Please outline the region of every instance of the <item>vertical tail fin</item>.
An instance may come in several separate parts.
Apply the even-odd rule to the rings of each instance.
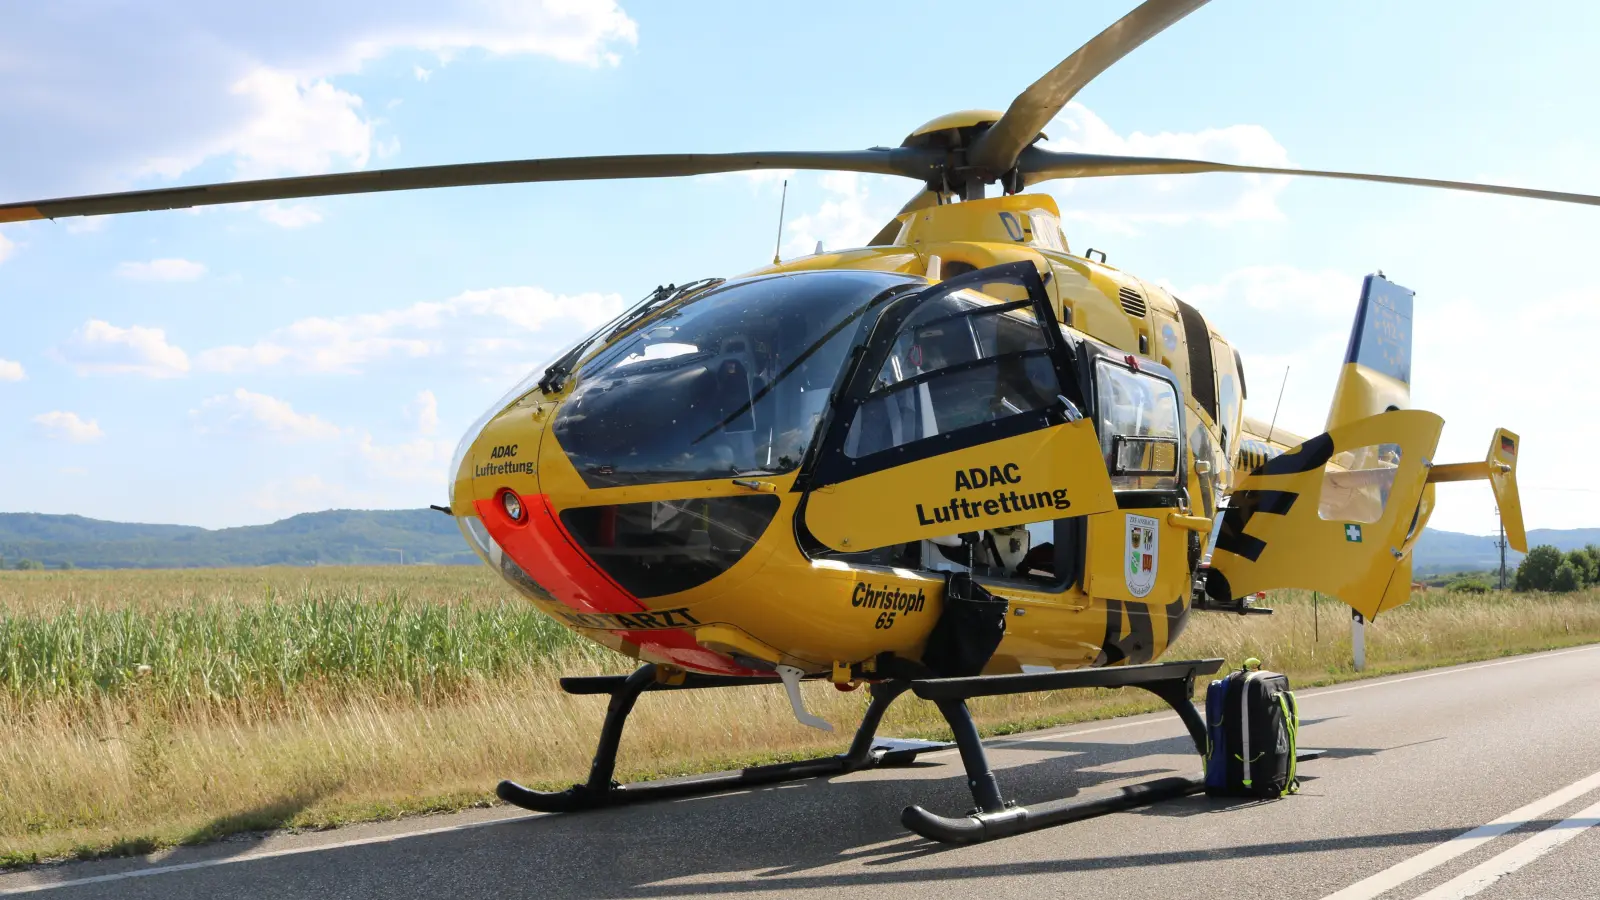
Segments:
[[[1412,316],[1414,292],[1391,282],[1380,273],[1365,278],[1345,358],[1327,420],[1328,430],[1392,409],[1409,408],[1409,387],[1412,352]]]

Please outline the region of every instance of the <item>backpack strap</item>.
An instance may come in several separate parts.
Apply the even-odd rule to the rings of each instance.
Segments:
[[[1240,696],[1242,768],[1242,784],[1247,789],[1252,786],[1252,758],[1250,750],[1250,722],[1248,693],[1252,682],[1260,676],[1258,671],[1245,672],[1241,681]]]
[[[1291,691],[1279,692],[1278,701],[1283,712],[1288,738],[1289,749],[1288,776],[1284,794],[1298,793],[1297,766],[1298,744],[1297,740],[1298,724],[1298,711],[1296,699]]]

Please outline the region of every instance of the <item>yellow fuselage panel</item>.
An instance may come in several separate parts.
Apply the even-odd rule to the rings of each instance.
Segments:
[[[1235,597],[1269,589],[1295,587],[1333,594],[1369,618],[1409,599],[1409,571],[1400,571],[1432,508],[1433,494],[1426,478],[1443,424],[1439,416],[1425,411],[1395,411],[1367,417],[1330,430],[1244,477],[1224,520],[1210,567],[1224,577]],[[1339,460],[1362,450],[1377,450],[1382,463],[1351,471]]]
[[[1393,409],[1406,409],[1409,405],[1409,387],[1406,383],[1361,364],[1345,363],[1341,370],[1326,425],[1329,429]]]
[[[1086,419],[897,465],[881,472],[819,488],[812,494],[806,512],[806,524],[820,541],[838,551],[858,551],[963,532],[973,532],[1116,509],[1116,501],[1102,461],[1099,441],[1092,422]]]
[[[795,520],[801,504],[790,474],[772,478],[780,508],[754,548],[724,573],[688,591],[643,599],[639,607],[694,634],[705,631],[705,646],[821,672],[834,662],[859,663],[886,653],[916,660],[942,608],[944,583],[941,573],[856,565],[805,556],[795,541]],[[1160,653],[1171,639],[1172,624],[1187,615],[1187,531],[1167,524],[1167,510],[1113,510],[1086,517],[1089,533],[1083,578],[1056,591],[1018,583],[986,582],[991,591],[1011,599],[1015,611],[988,672],[1019,671],[1021,666],[1071,667],[1094,663],[1110,640],[1109,662],[1145,661]],[[462,462],[462,480],[490,517],[504,489],[514,490],[527,502],[541,494],[555,513],[574,507],[749,494],[750,490],[723,479],[589,489],[546,427],[549,416],[538,403],[511,409],[492,420]],[[530,599],[557,620],[618,651],[644,659],[684,665],[682,658],[664,656],[635,628],[639,613],[596,612],[579,599],[529,592]],[[495,469],[494,449],[517,446],[515,459],[535,462],[535,473]],[[523,557],[515,562],[542,585],[544,559]],[[1131,552],[1130,526],[1140,528],[1138,552]],[[1107,497],[1084,508],[1107,509]],[[1155,538],[1155,554],[1145,532]]]
[[[547,532],[542,545],[525,541],[504,554],[521,566],[524,593],[565,624],[623,653],[693,669],[720,671],[757,660],[821,671],[836,663],[859,663],[887,653],[916,660],[942,608],[944,577],[940,572],[870,566],[807,556],[797,541],[805,515],[817,539],[845,550],[922,538],[939,530],[914,517],[921,489],[934,491],[922,501],[923,517],[937,523],[936,500],[949,515],[956,486],[952,470],[935,478],[908,465],[886,470],[875,500],[829,503],[851,489],[847,480],[812,494],[807,510],[792,471],[739,484],[730,478],[596,487],[577,471],[549,426],[582,373],[553,395],[535,392],[489,421],[470,447],[457,474],[456,513],[478,512],[516,542],[495,511],[505,489],[542,511]],[[1073,512],[1085,512],[1086,556],[1071,583],[1050,590],[1030,582],[983,581],[989,589],[1012,600],[1015,612],[989,671],[1149,661],[1165,649],[1186,618],[1191,577],[1188,530],[1167,521],[1172,509],[1119,510],[1109,490],[1092,425],[1085,422],[1024,436],[1051,446],[1050,459],[991,459],[997,444],[979,446],[969,469],[999,469],[1006,496],[1022,497],[1068,489]],[[938,206],[907,214],[899,245],[828,252],[777,264],[752,274],[829,269],[873,270],[940,277],[939,265],[980,268],[1027,259],[1047,276],[1046,289],[1059,318],[1098,340],[1186,372],[1183,344],[1164,345],[1154,320],[1173,306],[1164,293],[1117,271],[1067,254],[1054,201],[1045,195],[1024,195]],[[634,599],[583,557],[577,542],[560,524],[566,510],[750,496],[758,490],[773,498],[778,510],[748,552],[711,579],[679,592]],[[1003,500],[976,492],[965,500],[983,528],[1041,519],[1038,512],[1018,518]],[[912,533],[871,534],[874,522],[902,505]],[[1150,311],[1144,316],[1129,315],[1117,293],[1129,285],[1140,291]],[[1075,484],[1033,485],[1050,468]],[[1198,418],[1190,400],[1187,429],[1216,427]],[[1058,431],[1075,439],[1057,448],[1048,435]],[[1092,486],[1080,473],[1100,472]],[[992,517],[985,500],[1000,507]]]

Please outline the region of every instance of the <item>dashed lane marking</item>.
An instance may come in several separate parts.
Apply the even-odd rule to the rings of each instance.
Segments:
[[[1501,878],[1519,869],[1576,837],[1584,831],[1600,822],[1600,803],[1596,803],[1568,818],[1537,833],[1503,852],[1420,896],[1417,900],[1463,900],[1491,886]]]
[[[1488,823],[1469,831],[1328,896],[1322,900],[1370,900],[1400,885],[1472,851],[1509,832],[1600,787],[1599,771]],[[1440,900],[1443,896],[1464,897],[1468,894],[1437,895],[1430,893],[1425,896],[1426,900]],[[1562,841],[1576,835],[1582,829],[1572,829],[1570,835],[1563,833]],[[1516,866],[1524,865],[1534,857],[1530,857]],[[1546,831],[1559,830],[1559,825]],[[1496,856],[1491,863],[1502,859]]]

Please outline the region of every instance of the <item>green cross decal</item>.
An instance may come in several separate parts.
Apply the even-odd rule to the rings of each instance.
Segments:
[[[1361,526],[1357,524],[1347,524],[1345,527],[1345,535],[1347,542],[1354,542],[1358,543],[1362,541],[1362,533]]]

